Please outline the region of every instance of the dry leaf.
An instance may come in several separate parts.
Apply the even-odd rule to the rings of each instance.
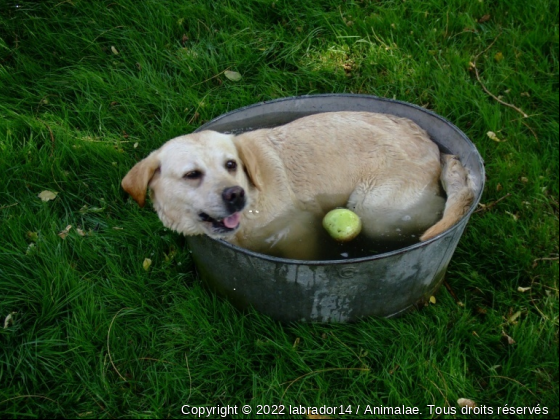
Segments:
[[[13,324],[13,315],[17,314],[17,312],[11,312],[11,313],[7,315],[4,321],[4,329],[8,328],[11,325],[9,324]]]
[[[76,230],[79,235],[83,237],[84,235],[85,237],[85,233],[82,229],[78,228]]]
[[[27,250],[26,251],[26,255],[28,255],[32,253],[35,248],[35,243],[30,243],[28,246]]]
[[[509,316],[508,321],[509,322],[513,324],[516,323],[517,317],[518,319],[522,312],[520,311],[518,311],[513,314],[514,315]]]
[[[473,408],[477,407],[477,405],[473,400],[464,398],[460,398],[457,400],[457,404],[461,407],[468,407]]]
[[[489,21],[491,19],[491,15],[487,14],[484,15],[480,18],[479,18],[478,22],[481,23],[483,23]]]
[[[38,234],[39,233],[35,232],[28,231],[26,235],[28,239],[34,242],[37,242],[38,240]]]
[[[501,191],[502,189],[503,188],[501,183],[498,183],[496,187],[496,191]]]
[[[293,348],[297,348],[299,344],[301,339],[299,338],[301,337],[296,337],[296,338],[293,344]]]
[[[495,61],[498,62],[502,61],[504,58],[504,56],[502,52],[497,52],[494,56]]]
[[[497,137],[496,133],[492,132],[493,131],[489,131],[488,130],[487,135],[491,140],[498,142],[502,142],[506,140],[502,140]]]
[[[240,73],[233,71],[226,70],[224,73],[225,77],[232,81],[237,81],[241,80],[242,77]]]
[[[530,287],[523,287],[519,286],[517,290],[518,291],[522,293],[524,293],[532,288]]]
[[[436,304],[436,300],[435,296],[430,296],[429,301],[431,302],[429,303]]]
[[[113,46],[111,46],[111,50],[113,54],[118,55],[119,53],[117,49]]]
[[[67,236],[72,227],[72,225],[68,225],[64,230],[57,234],[63,239],[65,239]]]
[[[502,338],[506,341],[508,345],[512,345],[516,343],[514,339],[505,333],[506,332],[502,330]]]
[[[144,270],[148,271],[152,263],[152,260],[148,258],[145,258],[143,262],[143,266]]]
[[[510,215],[515,220],[513,221],[518,221],[519,219],[519,215],[511,213],[512,212],[506,211],[505,212],[505,213]]]
[[[45,190],[38,194],[38,196],[42,201],[46,202],[55,199],[58,193],[56,192]]]

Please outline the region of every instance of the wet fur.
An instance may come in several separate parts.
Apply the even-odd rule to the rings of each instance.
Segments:
[[[375,239],[389,239],[398,233],[425,232],[420,239],[427,240],[450,228],[467,212],[473,198],[467,171],[455,156],[441,154],[424,130],[410,120],[389,115],[363,112],[338,112],[311,115],[272,129],[262,129],[236,135],[205,131],[179,137],[166,143],[132,168],[122,181],[123,188],[143,207],[147,189],[151,189],[154,207],[164,225],[186,235],[207,234],[259,252],[269,252],[288,258],[313,259],[316,254],[317,221],[329,210],[343,206],[354,210],[362,218],[364,234]],[[241,186],[247,195],[238,228],[230,232],[219,232],[210,224],[200,219],[201,212],[219,220],[229,215],[222,199],[222,190],[234,186]],[[205,174],[200,180],[185,179],[185,174],[195,169]],[[238,163],[237,171],[228,170],[224,163],[232,160]],[[440,193],[440,177],[447,194],[447,203]]]

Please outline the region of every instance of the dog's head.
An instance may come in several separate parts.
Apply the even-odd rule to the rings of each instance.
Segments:
[[[180,233],[187,235],[207,234],[216,238],[226,238],[239,229],[242,210],[247,207],[249,200],[248,194],[249,182],[233,140],[234,136],[210,131],[204,131],[172,139],[134,166],[122,180],[122,186],[141,207],[145,205],[146,193],[149,186],[154,207],[164,225]]]

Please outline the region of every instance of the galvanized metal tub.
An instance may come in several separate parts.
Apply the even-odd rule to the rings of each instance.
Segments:
[[[392,317],[424,304],[442,284],[447,267],[470,217],[481,197],[485,178],[483,161],[473,143],[455,126],[443,118],[423,108],[399,101],[364,95],[340,94],[329,94],[286,98],[257,104],[236,110],[218,117],[197,129],[227,132],[277,126],[310,114],[335,111],[365,111],[386,113],[409,118],[424,128],[443,151],[457,155],[470,172],[475,187],[475,199],[469,211],[455,226],[433,239],[387,253],[346,260],[310,261],[283,259],[257,253],[205,236],[187,237],[199,275],[211,289],[227,298],[240,309],[251,307],[282,322],[352,322],[368,316]]]

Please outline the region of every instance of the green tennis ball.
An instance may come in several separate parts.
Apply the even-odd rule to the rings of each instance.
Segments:
[[[332,237],[337,241],[344,242],[352,240],[360,233],[362,226],[362,222],[358,215],[350,210],[342,208],[338,208],[327,213],[323,219],[323,226],[330,235]]]

